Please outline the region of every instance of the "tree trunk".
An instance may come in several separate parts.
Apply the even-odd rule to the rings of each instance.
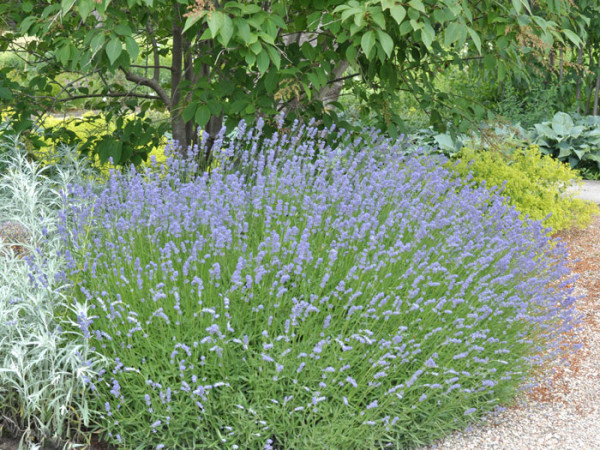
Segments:
[[[576,85],[576,109],[577,113],[581,113],[581,101],[582,79],[583,75],[581,65],[582,67],[582,62],[583,46],[580,45],[577,52],[577,62],[578,66],[577,73],[578,75]]]
[[[599,110],[599,104],[600,84],[600,74],[597,74],[594,97],[593,115],[597,117]]]
[[[564,72],[564,49],[561,47],[559,51],[559,80],[561,81],[563,80]]]
[[[183,47],[182,22],[178,3],[174,7],[174,18],[172,30],[173,37],[171,75],[171,103],[172,107],[170,113],[173,139],[178,147],[180,153],[185,154],[189,145],[186,126],[182,116],[180,83],[183,77],[182,67],[183,61]]]

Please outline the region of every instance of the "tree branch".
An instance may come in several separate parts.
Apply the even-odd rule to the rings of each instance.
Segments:
[[[172,107],[171,99],[168,94],[165,90],[156,79],[149,79],[135,74],[127,71],[123,68],[121,68],[127,80],[135,83],[140,85],[148,87],[154,90],[158,96],[163,102],[170,111]]]
[[[146,28],[150,36],[152,46],[154,61],[154,72],[153,79],[159,82],[160,68],[160,58],[158,50],[158,46],[154,35],[154,31],[149,21],[146,24]]]
[[[79,99],[92,98],[96,98],[109,97],[113,98],[124,97],[129,97],[146,99],[157,100],[162,100],[159,96],[147,94],[137,94],[129,92],[124,92],[120,93],[115,93],[93,94],[88,94],[76,95],[70,96],[66,98],[56,99],[56,102],[65,102]]]

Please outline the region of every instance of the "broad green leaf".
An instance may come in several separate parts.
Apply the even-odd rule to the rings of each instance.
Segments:
[[[196,111],[195,118],[195,122],[197,126],[202,127],[204,127],[208,122],[211,116],[210,108],[206,105],[201,105]]]
[[[425,22],[422,31],[421,29],[421,34],[422,40],[425,45],[428,49],[431,49],[431,45],[435,36],[435,32],[434,30],[428,22]]]
[[[124,24],[118,24],[114,29],[115,33],[121,36],[131,35],[132,34],[132,30],[131,29],[128,25]]]
[[[385,11],[385,10],[393,8],[395,5],[395,0],[381,0],[381,2],[382,10]]]
[[[375,34],[370,30],[363,34],[363,35],[361,39],[361,46],[365,56],[369,57],[371,51],[375,43]]]
[[[61,13],[63,17],[67,15],[67,14],[72,8],[76,0],[61,0]]]
[[[277,72],[275,71],[269,71],[264,78],[264,83],[267,93],[271,93],[275,92],[278,86],[278,79],[279,77]]]
[[[192,119],[195,115],[197,107],[197,103],[191,103],[187,105],[186,105],[182,112],[181,116],[184,122],[187,122]]]
[[[455,142],[449,134],[439,134],[433,137],[438,146],[441,150],[455,150],[456,148]]]
[[[4,87],[0,87],[0,99],[9,100],[11,100],[13,97],[12,93],[9,88]]]
[[[559,112],[554,115],[552,122],[552,129],[559,135],[566,136],[570,134],[571,130],[574,126],[574,122],[568,114],[563,112]]]
[[[139,54],[139,47],[135,39],[130,36],[126,36],[125,39],[125,44],[128,55],[129,54],[131,62],[135,63],[136,60]]]
[[[101,50],[104,44],[105,40],[105,35],[101,32],[94,37],[90,43],[90,48],[92,51],[94,55],[100,50]]]
[[[111,156],[115,162],[120,160],[121,153],[122,149],[121,148],[122,144],[114,138],[109,136],[105,136],[98,145],[95,150],[99,157],[101,163],[103,164],[108,161]]]
[[[257,56],[257,66],[260,72],[263,74],[266,72],[269,66],[270,60],[267,51],[263,49]]]
[[[219,31],[224,24],[224,20],[225,14],[220,11],[212,11],[208,17],[208,25],[212,35],[213,40],[217,36]]]
[[[206,15],[206,11],[201,11],[203,12],[195,13],[187,17],[183,30],[184,33],[190,28],[194,25]]]
[[[399,4],[397,4],[390,8],[390,13],[392,17],[393,17],[397,24],[401,24],[406,15],[406,11],[404,7]]]
[[[233,34],[234,28],[232,20],[226,15],[224,15],[223,24],[220,31],[220,35],[222,39],[222,43],[225,48],[228,44]]]
[[[561,148],[559,153],[558,158],[561,159],[565,158],[571,155],[572,153],[572,149],[569,145],[569,147]]]
[[[461,23],[457,22],[452,22],[446,29],[444,39],[444,45],[448,47],[449,46],[460,39],[461,36],[464,32],[465,25]]]
[[[539,124],[535,124],[534,126],[538,134],[541,138],[547,138],[551,139],[556,140],[558,136],[556,134],[552,128],[551,128],[547,125],[543,123]]]
[[[568,29],[564,29],[562,30],[565,35],[572,43],[576,45],[580,45],[582,41],[581,37],[572,31]]]
[[[267,44],[266,48],[268,52],[270,58],[273,63],[278,70],[280,69],[281,61],[281,57],[276,47],[271,46]]]
[[[84,24],[88,16],[94,9],[94,1],[92,0],[79,0],[78,3],[77,7],[79,14],[84,22]]]
[[[71,52],[70,45],[67,44],[56,51],[55,55],[57,59],[62,65],[66,65],[68,62],[70,58]]]
[[[371,18],[375,24],[377,24],[380,28],[385,30],[386,26],[385,18],[383,14],[379,11],[372,11],[371,14]]]
[[[122,45],[119,39],[114,36],[107,45],[105,50],[111,64],[112,66],[119,57],[122,51]]]
[[[235,18],[234,22],[237,29],[238,35],[246,45],[251,43],[251,36],[252,38],[250,27],[248,23],[244,20]]]
[[[523,4],[521,0],[512,0],[513,7],[518,15],[519,14],[520,14],[523,8]]]
[[[426,12],[425,9],[423,2],[420,0],[410,0],[409,3],[409,4],[412,8],[421,12],[424,13]]]
[[[381,46],[388,57],[388,58],[391,57],[394,45],[392,38],[386,32],[381,30],[377,30],[378,37],[380,42]]]

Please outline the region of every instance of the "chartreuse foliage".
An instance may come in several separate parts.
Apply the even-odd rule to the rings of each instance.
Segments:
[[[433,440],[510,400],[541,355],[556,359],[565,348],[559,337],[574,323],[573,297],[555,281],[568,275],[564,250],[550,241],[540,223],[524,220],[500,198],[481,187],[468,186],[434,161],[401,156],[401,147],[374,135],[362,140],[303,127],[269,137],[240,123],[237,138],[225,145],[216,170],[190,178],[197,164],[170,157],[158,172],[115,172],[100,193],[95,186],[71,185],[64,207],[62,235],[74,309],[61,318],[64,329],[80,336],[109,362],[100,373],[87,379],[99,431],[124,448],[377,448],[389,444],[402,449]]]
[[[301,0],[244,1],[184,0],[64,0],[52,2],[0,2],[1,31],[0,51],[23,51],[27,54],[32,76],[22,83],[10,79],[11,66],[0,70],[0,106],[12,106],[12,127],[17,133],[28,129],[42,113],[84,98],[96,100],[93,108],[117,119],[124,109],[135,111],[138,117],[128,125],[131,132],[89,142],[91,151],[108,154],[116,163],[141,162],[133,148],[148,145],[140,140],[162,137],[143,116],[150,108],[168,111],[173,138],[185,147],[198,141],[197,128],[202,127],[214,138],[224,123],[230,129],[242,118],[251,124],[259,117],[272,117],[283,110],[288,125],[297,119],[322,121],[326,125],[338,120],[335,109],[340,87],[349,80],[358,80],[363,87],[366,103],[378,117],[377,126],[397,134],[401,125],[400,112],[393,109],[395,93],[405,89],[414,94],[437,128],[444,128],[448,115],[457,121],[481,117],[486,111],[471,100],[436,89],[434,80],[449,64],[464,70],[466,61],[481,61],[468,67],[478,70],[479,75],[501,80],[514,71],[523,70],[521,38],[525,33],[547,43],[569,41],[579,46],[581,39],[574,31],[584,21],[571,0],[539,0],[532,10],[527,0],[515,0],[510,2],[438,0],[305,1]],[[70,72],[72,79],[65,81],[59,76]],[[103,82],[88,83],[92,77]]]
[[[117,123],[110,123],[101,115],[87,113],[81,118],[68,118],[46,117],[41,124],[40,136],[44,135],[46,130],[50,133],[57,128],[64,128],[73,136],[66,144],[84,143],[95,142],[103,143],[98,153],[90,155],[93,159],[94,166],[99,168],[106,176],[110,167],[115,167],[108,163],[108,159],[115,153],[113,146],[117,144],[112,140],[136,132],[135,128],[130,128],[130,124],[137,122],[135,116],[131,114],[124,117],[119,128]],[[44,141],[47,145],[31,152],[43,166],[57,164],[61,159],[55,143],[47,137]],[[164,137],[154,146],[140,147],[136,154],[140,161],[153,157],[160,164],[165,162],[164,148],[168,140]]]
[[[593,215],[600,212],[595,204],[575,198],[573,188],[581,180],[576,172],[566,165],[546,155],[541,154],[537,146],[531,145],[525,148],[498,150],[476,150],[464,147],[458,155],[459,161],[448,163],[448,166],[462,177],[467,178],[471,173],[476,182],[489,188],[500,190],[507,199],[507,203],[517,209],[523,217],[541,221],[546,227],[551,227],[554,232],[574,226],[582,228],[590,224]]]

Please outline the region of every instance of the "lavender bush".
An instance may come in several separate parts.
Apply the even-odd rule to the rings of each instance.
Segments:
[[[560,333],[574,325],[573,296],[561,281],[568,274],[563,247],[549,240],[539,222],[524,222],[495,195],[455,179],[435,161],[401,157],[401,147],[374,135],[368,146],[344,137],[344,132],[297,127],[288,134],[263,137],[259,128],[248,130],[241,123],[237,138],[224,148],[213,171],[194,177],[194,163],[171,157],[164,166],[142,172],[114,173],[100,194],[83,185],[72,185],[65,201],[62,229],[68,262],[67,277],[77,306],[66,312],[65,326],[82,334],[102,357],[112,361],[99,375],[87,378],[96,410],[102,413],[100,424],[112,441],[126,448],[340,448],[405,447],[431,441],[511,399],[537,362],[560,354]]]

